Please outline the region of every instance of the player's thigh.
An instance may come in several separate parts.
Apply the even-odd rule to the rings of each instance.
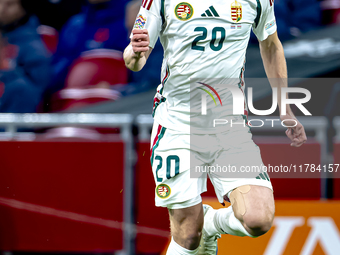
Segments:
[[[263,164],[259,147],[253,142],[251,133],[246,129],[235,129],[218,135],[221,142],[220,148],[222,148],[213,162],[217,166],[215,170],[209,172],[209,176],[213,185],[214,185],[216,194],[221,204],[225,200],[229,201],[231,192],[237,188],[245,185],[258,186],[268,189],[272,192],[272,186],[268,175],[261,167]],[[248,193],[252,194],[253,190]]]
[[[274,216],[275,208],[273,193],[272,189],[263,186],[253,185],[245,185],[238,187],[231,192],[229,196],[230,201],[233,207],[234,212],[236,218],[251,225],[255,225],[268,224],[272,222]]]
[[[268,175],[264,170],[260,151],[258,146],[252,141],[252,134],[245,129],[238,129],[224,136],[230,143],[228,150],[221,153],[221,164],[229,163],[234,166],[236,166],[236,171],[235,180],[230,183],[226,182],[226,187],[232,187],[232,192],[228,191],[229,198],[234,210],[236,217],[242,220],[260,222],[267,222],[272,220],[274,213],[274,204],[273,189]],[[231,139],[232,134],[235,139]],[[229,176],[231,173],[227,173]]]

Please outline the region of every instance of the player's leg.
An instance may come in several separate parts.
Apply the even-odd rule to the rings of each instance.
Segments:
[[[274,201],[272,191],[270,188],[261,186],[251,185],[244,185],[238,187],[232,191],[229,197],[231,201],[232,205],[226,208],[215,210],[209,206],[204,205],[204,212],[205,210],[203,237],[201,241],[201,247],[198,254],[206,255],[208,254],[215,255],[217,250],[217,239],[222,234],[229,234],[242,237],[244,236],[257,237],[267,232],[271,227],[274,216]]]
[[[244,227],[250,235],[255,236],[259,236],[264,234],[271,228],[274,217],[275,209],[274,199],[272,190],[266,187],[253,185],[246,185],[236,188],[230,195],[230,199],[235,217],[242,223]]]
[[[230,165],[235,167],[235,173],[229,172],[210,172],[209,176],[215,188],[216,194],[221,204],[224,200],[230,201],[232,205],[227,208],[216,210],[204,205],[205,215],[204,219],[203,240],[205,246],[212,247],[217,247],[216,236],[226,233],[231,235],[256,237],[264,234],[270,229],[274,216],[274,201],[271,182],[267,174],[257,172],[243,173],[239,170],[246,166],[250,167],[263,165],[259,149],[254,143],[251,138],[251,133],[246,129],[236,129],[229,132],[218,136],[222,149],[219,151],[214,163],[221,167]]]
[[[274,212],[275,210],[273,194],[272,190],[266,187],[253,185],[246,185],[235,188],[231,193],[229,197],[232,205],[230,207],[217,210],[210,210],[210,223],[205,224],[206,231],[210,235],[214,235],[218,233],[225,233],[238,236],[246,236],[257,237],[266,233],[271,227],[274,217]]]
[[[186,208],[178,209],[169,209],[170,222],[171,226],[171,233],[172,237],[171,242],[168,249],[167,254],[171,255],[184,254],[197,254],[200,241],[202,233],[203,223],[203,212],[202,203]]]
[[[174,255],[197,254],[203,226],[203,218],[202,200],[200,194],[206,190],[206,174],[201,178],[190,178],[190,153],[194,153],[189,148],[189,134],[183,134],[177,131],[167,129],[155,123],[153,129],[151,141],[152,142],[151,151],[151,162],[154,178],[156,182],[155,198],[156,206],[167,207],[169,211],[172,237],[167,253],[169,255]]]
[[[249,236],[256,237],[264,234],[270,229],[274,216],[274,212],[275,208],[272,187],[269,177],[260,167],[264,165],[261,158],[261,154],[257,145],[253,142],[251,133],[248,128],[244,128],[240,126],[232,129],[228,132],[219,135],[222,149],[216,161],[219,165],[226,166],[229,164],[236,167],[235,175],[232,173],[220,173],[212,174],[211,176],[220,200],[222,196],[226,200],[231,202],[231,207],[229,208],[218,210],[214,219],[215,225],[227,233],[240,236]],[[245,172],[244,169],[250,169],[250,170]],[[250,172],[251,168],[256,170]],[[229,176],[229,179],[224,178]]]

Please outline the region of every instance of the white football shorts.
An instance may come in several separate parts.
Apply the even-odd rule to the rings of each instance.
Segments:
[[[153,125],[151,137],[151,161],[152,169],[156,185],[155,194],[155,198],[156,206],[165,207],[172,209],[186,208],[200,203],[202,200],[200,195],[207,190],[207,177],[209,177],[214,187],[216,195],[220,203],[223,203],[225,195],[229,196],[230,192],[239,186],[248,185],[255,185],[267,187],[273,190],[268,174],[265,172],[254,172],[248,173],[241,178],[237,176],[228,177],[229,171],[245,171],[254,166],[264,166],[261,157],[259,147],[253,142],[249,127],[230,129],[224,132],[217,134],[188,134],[163,127],[155,121]],[[213,168],[209,168],[209,166],[220,166]]]

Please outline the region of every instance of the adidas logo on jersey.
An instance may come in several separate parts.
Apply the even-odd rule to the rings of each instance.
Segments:
[[[210,6],[209,9],[206,10],[205,13],[204,13],[200,16],[204,17],[208,17],[206,16],[211,17],[219,17],[219,15],[213,6]]]

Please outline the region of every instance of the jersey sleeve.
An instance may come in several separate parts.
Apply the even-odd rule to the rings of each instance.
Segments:
[[[268,36],[275,33],[277,29],[275,16],[274,13],[274,0],[257,0],[257,16],[253,24],[253,31],[254,33],[260,41],[266,40]]]
[[[147,29],[149,34],[150,42],[149,46],[154,49],[155,43],[156,43],[160,33],[162,27],[161,6],[160,0],[143,0],[141,5],[140,10],[137,16],[133,29]],[[130,38],[133,37],[131,33]]]

